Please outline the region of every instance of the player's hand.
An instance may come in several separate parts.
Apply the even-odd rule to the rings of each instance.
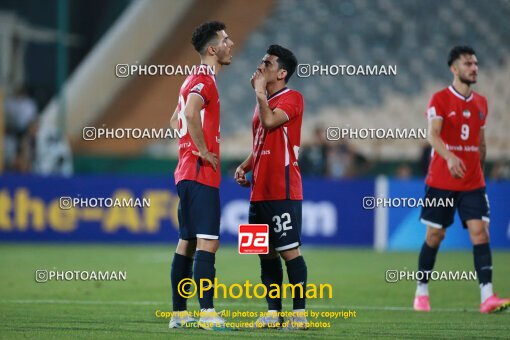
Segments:
[[[266,90],[267,81],[262,70],[261,69],[257,69],[251,78],[251,84],[255,91],[260,92],[265,92]]]
[[[201,152],[193,151],[192,150],[193,155],[197,156],[201,158],[212,166],[215,172],[218,164],[218,156],[215,154],[211,152],[207,151],[206,152],[202,154]]]
[[[454,155],[451,155],[447,160],[447,162],[448,168],[451,174],[454,178],[463,178],[467,169],[465,165],[461,159]]]
[[[240,186],[245,187],[249,187],[250,185],[250,181],[247,180],[245,171],[240,166],[236,169],[234,178],[235,180]]]

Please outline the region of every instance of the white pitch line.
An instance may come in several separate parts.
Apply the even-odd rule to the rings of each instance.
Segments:
[[[30,300],[0,300],[0,304],[65,304],[88,305],[114,305],[153,306],[163,305],[170,306],[170,302],[162,301],[112,301],[90,300],[62,300],[40,299],[32,299]],[[355,306],[341,305],[331,306],[325,305],[307,304],[307,309],[320,309],[333,311],[338,310],[357,310],[380,311],[413,311],[413,307],[393,306]],[[219,307],[224,305],[244,307],[264,307],[265,305],[254,303],[222,301],[223,302],[216,302]],[[472,308],[434,308],[432,312],[479,312],[479,310]]]

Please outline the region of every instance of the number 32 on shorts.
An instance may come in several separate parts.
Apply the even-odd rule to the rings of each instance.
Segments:
[[[273,216],[272,221],[275,222],[276,226],[274,230],[277,234],[283,230],[284,231],[291,230],[293,226],[289,225],[291,222],[291,217],[289,213],[284,213],[281,215],[282,216],[278,215]]]

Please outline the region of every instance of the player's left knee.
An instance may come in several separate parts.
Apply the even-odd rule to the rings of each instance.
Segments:
[[[198,239],[197,242],[197,250],[202,250],[213,253],[216,253],[219,247],[219,240],[203,239]]]
[[[195,252],[196,246],[196,240],[184,240],[180,239],[177,246],[176,251],[178,254],[188,257],[193,257]]]
[[[486,228],[482,228],[484,229],[476,230],[478,231],[471,232],[471,238],[473,242],[473,244],[477,245],[478,244],[483,244],[488,243],[490,239],[488,229]]]
[[[487,232],[482,232],[473,236],[473,244],[477,245],[478,244],[482,244],[489,243],[490,238]]]
[[[300,247],[296,248],[280,252],[281,257],[287,262],[296,258],[300,256],[301,256],[300,249],[298,248]]]

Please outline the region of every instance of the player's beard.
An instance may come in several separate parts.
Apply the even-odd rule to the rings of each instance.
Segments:
[[[231,55],[225,51],[222,51],[221,54],[218,54],[218,64],[223,65],[230,65],[231,61]]]
[[[461,76],[460,75],[459,79],[461,82],[469,86],[476,83],[477,81],[476,76],[474,80],[471,80]]]
[[[217,62],[221,65],[229,65],[231,64],[231,60],[229,56],[225,57],[227,58],[221,59]]]

